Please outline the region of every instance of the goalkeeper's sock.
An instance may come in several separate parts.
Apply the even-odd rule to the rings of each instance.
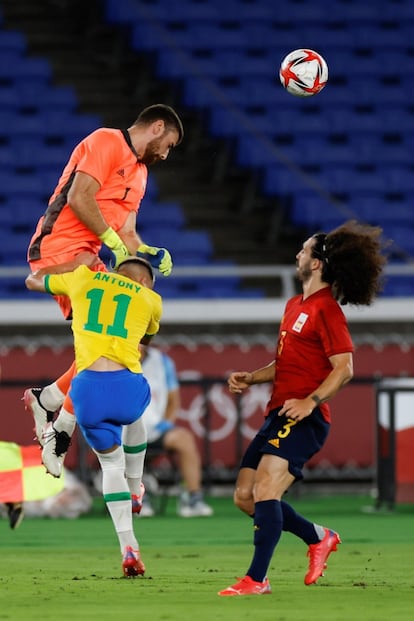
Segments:
[[[62,431],[66,432],[69,437],[72,437],[76,424],[76,419],[74,415],[67,411],[62,407],[53,425],[55,430],[58,432],[62,432]]]

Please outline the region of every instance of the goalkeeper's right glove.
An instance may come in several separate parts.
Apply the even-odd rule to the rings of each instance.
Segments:
[[[111,250],[115,257],[115,263],[114,268],[117,268],[121,261],[126,258],[129,254],[128,249],[122,241],[118,234],[109,226],[98,238]]]

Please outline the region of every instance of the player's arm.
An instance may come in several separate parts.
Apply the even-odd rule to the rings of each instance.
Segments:
[[[108,224],[105,220],[100,210],[96,199],[96,195],[100,188],[98,181],[88,174],[83,172],[76,172],[73,183],[68,194],[68,204],[70,208],[79,220],[91,231],[99,237],[108,229]]]
[[[115,267],[119,264],[121,260],[130,254],[128,249],[120,237],[108,224],[104,218],[100,210],[96,199],[96,195],[100,188],[100,185],[96,179],[87,173],[81,172],[77,172],[68,194],[68,204],[70,208],[79,220],[103,242],[113,253],[115,257]]]
[[[287,399],[279,413],[279,417],[285,415],[294,420],[300,420],[310,415],[315,408],[335,396],[340,389],[352,379],[353,375],[353,356],[351,352],[331,356],[329,359],[332,366],[332,370],[325,379],[309,396],[304,399]]]
[[[139,247],[143,242],[136,230],[136,213],[132,211],[128,215],[126,220],[123,226],[119,229],[118,233],[121,238],[128,249],[131,255],[135,255]]]
[[[177,414],[180,407],[180,394],[179,387],[175,389],[169,390],[168,395],[167,403],[164,418],[166,422],[174,423],[177,417]]]
[[[252,372],[233,372],[228,379],[228,384],[230,392],[235,393],[240,393],[251,385],[270,382],[274,380],[275,372],[275,362],[273,361],[267,365]]]
[[[73,271],[81,265],[85,265],[91,269],[93,269],[95,265],[100,264],[99,258],[94,254],[90,252],[85,251],[85,252],[80,253],[71,261],[55,265],[51,265],[47,267],[40,269],[36,271],[36,275],[41,276],[49,274],[59,274]]]
[[[25,282],[26,287],[30,290],[41,292],[46,292],[45,281],[45,275],[40,274],[40,269],[38,272],[32,273],[27,276]]]

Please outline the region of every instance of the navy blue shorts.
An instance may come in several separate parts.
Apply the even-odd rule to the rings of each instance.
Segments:
[[[248,447],[241,461],[241,467],[256,469],[263,454],[270,454],[286,459],[289,464],[289,472],[298,480],[303,478],[302,469],[305,463],[316,453],[321,449],[329,433],[330,425],[323,417],[319,409],[315,409],[311,415],[298,422],[283,416],[279,417],[278,413],[281,408],[277,408],[269,413],[260,429]]]
[[[151,395],[149,385],[144,376],[125,369],[111,372],[101,372],[86,370],[82,371],[73,378],[69,395],[72,400],[77,421],[88,444],[94,449],[99,452],[122,444],[121,438],[122,426],[135,422],[144,412],[150,401]]]

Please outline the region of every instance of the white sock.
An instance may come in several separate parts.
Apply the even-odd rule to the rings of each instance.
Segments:
[[[58,415],[53,424],[55,430],[59,432],[64,431],[71,437],[72,437],[76,424],[76,420],[75,415],[67,411],[62,407]]]
[[[39,399],[42,406],[47,410],[54,412],[59,409],[62,405],[65,398],[65,394],[60,390],[55,382],[43,388],[40,394]]]
[[[132,509],[129,489],[124,475],[125,465],[124,454],[122,448],[118,447],[114,452],[102,454],[95,451],[101,466],[103,475],[102,486],[103,496],[114,525],[122,553],[125,546],[132,546],[135,550],[139,549],[138,543],[133,532]]]
[[[317,535],[319,537],[320,541],[323,539],[325,535],[325,531],[324,527],[314,523],[314,527]]]
[[[140,488],[142,480],[147,444],[147,434],[142,415],[138,420],[131,424],[123,427],[122,438],[125,457],[125,474],[129,488],[132,494],[140,496],[141,490]]]

